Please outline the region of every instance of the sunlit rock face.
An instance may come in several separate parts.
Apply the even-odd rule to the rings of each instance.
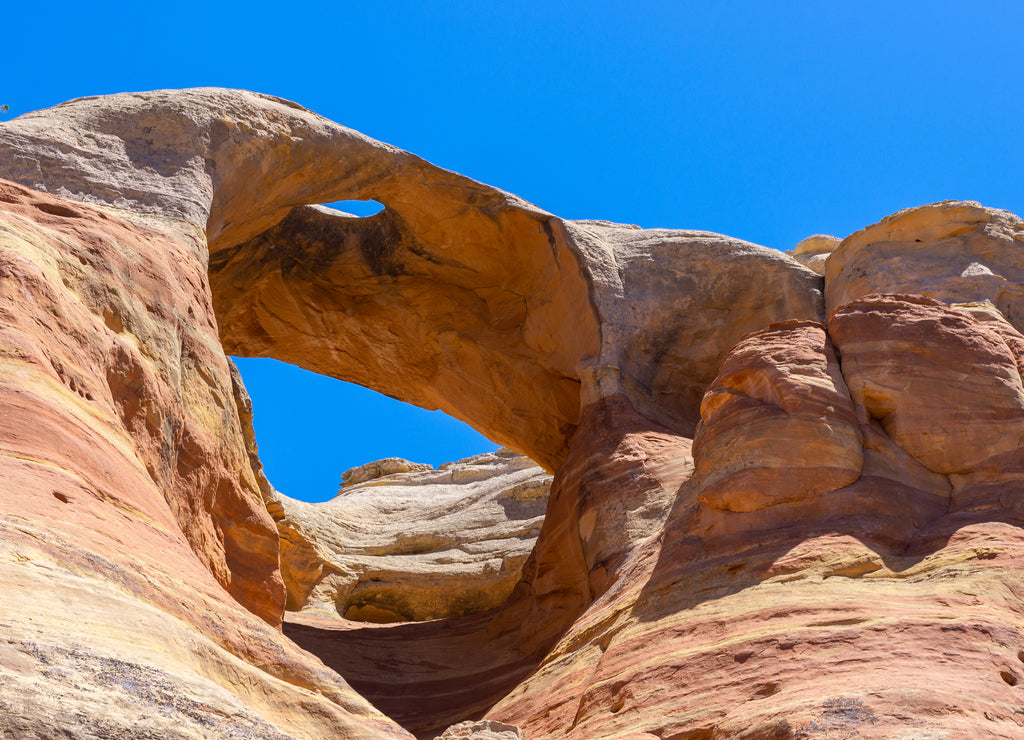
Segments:
[[[840,238],[830,235],[816,234],[801,240],[788,254],[801,264],[807,267],[820,275],[824,275],[825,265],[829,256],[841,243]]]
[[[520,578],[523,565],[535,543],[546,509],[551,477],[528,459],[507,449],[433,467],[395,459],[376,462],[345,472],[345,483],[335,498],[323,503],[305,503],[277,493],[268,507],[281,533],[281,568],[288,593],[286,608],[295,611],[324,612],[356,621],[383,622],[416,621],[453,617],[484,611],[502,604]]]
[[[0,724],[10,737],[138,738],[282,737],[403,737],[403,733],[313,657],[296,648],[279,633],[286,591],[278,568],[278,533],[259,496],[233,398],[229,365],[219,345],[205,271],[205,245],[200,233],[160,222],[145,224],[3,181],[0,185],[0,582],[4,596],[0,612]]]
[[[829,313],[853,300],[874,293],[909,293],[922,295],[948,303],[989,302],[1018,330],[1024,329],[1024,255],[1020,249],[1024,239],[1024,224],[1019,217],[1007,211],[988,208],[972,202],[947,201],[901,211],[847,237],[829,259],[826,271],[827,281],[826,297]]]
[[[48,735],[54,716],[67,716],[65,734],[110,737],[339,737],[436,736],[465,719],[507,724],[530,738],[799,738],[825,732],[864,737],[1018,737],[1021,732],[1022,456],[1024,339],[1020,333],[1024,222],[1012,214],[958,201],[902,211],[841,241],[811,244],[796,258],[722,235],[560,219],[513,196],[446,171],[280,100],[245,92],[205,89],[132,94],[76,101],[0,125],[0,172],[6,179],[0,199],[0,525],[3,529],[0,706],[17,736]],[[223,350],[273,357],[453,414],[553,473],[544,522],[507,600],[482,612],[419,622],[356,625],[337,616],[341,583],[313,567],[289,570],[267,503],[286,532],[290,514],[261,476],[248,409]],[[376,518],[404,498],[367,479],[354,485]],[[377,199],[386,210],[360,219],[314,204],[350,199]],[[351,614],[401,613],[410,601],[388,596]],[[310,604],[329,606],[284,614],[287,581]],[[337,539],[350,514],[303,540]]]

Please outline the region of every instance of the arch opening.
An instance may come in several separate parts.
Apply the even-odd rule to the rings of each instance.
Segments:
[[[470,456],[495,451],[499,446],[464,423],[440,411],[429,411],[352,383],[348,383],[269,358],[234,358],[254,407],[254,426],[265,474],[277,490],[297,500],[313,503],[327,501],[338,494],[344,472],[386,458],[397,457],[434,467]]]
[[[502,605],[518,581],[543,524],[551,478],[531,460],[508,449],[502,449],[472,428],[438,411],[427,411],[369,390],[273,360],[235,358],[252,402],[252,420],[267,485],[268,509],[277,522],[281,538],[280,566],[287,592],[286,611],[323,618],[372,623],[416,622],[474,614]]]
[[[384,210],[385,206],[381,203],[372,199],[367,199],[363,200],[348,200],[338,201],[321,204],[325,207],[337,211],[359,217],[370,217]]]

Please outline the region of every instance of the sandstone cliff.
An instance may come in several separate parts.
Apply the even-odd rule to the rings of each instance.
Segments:
[[[86,737],[376,737],[437,735],[460,720],[484,718],[518,727],[531,738],[1019,737],[1022,665],[1024,346],[1021,306],[1024,221],[1007,212],[952,201],[903,211],[836,243],[812,243],[794,257],[717,234],[563,220],[513,196],[441,169],[275,98],[207,88],[78,100],[0,124],[0,263],[0,525],[3,529],[0,704],[17,736],[48,736],[55,713],[66,735]],[[490,611],[423,622],[357,626],[312,610],[291,615],[278,632],[286,601],[277,536],[225,351],[271,356],[455,415],[555,474],[540,535],[507,601]],[[316,205],[343,199],[377,199],[386,210],[360,219]]]

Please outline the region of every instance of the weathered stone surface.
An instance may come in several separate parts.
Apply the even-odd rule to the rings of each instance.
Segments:
[[[825,275],[825,264],[829,256],[839,245],[842,241],[837,237],[829,235],[816,234],[802,240],[788,254],[801,264],[820,275]]]
[[[744,471],[765,471],[758,510],[725,510],[702,497],[704,455],[721,455],[709,434],[694,444],[696,473],[680,486],[661,538],[616,569],[613,586],[596,598],[546,655],[540,666],[490,710],[487,716],[519,725],[530,738],[692,737],[799,738],[825,733],[845,737],[884,738],[909,736],[1014,738],[1024,725],[1016,710],[1024,632],[1017,616],[1024,558],[1024,479],[1021,475],[1020,444],[999,469],[981,452],[993,440],[975,439],[966,463],[972,476],[947,476],[927,470],[887,434],[885,425],[859,410],[865,452],[862,475],[844,487],[800,498],[789,495],[807,473],[799,454],[813,445],[797,444],[789,479],[769,475],[782,453],[757,435],[757,445],[735,446]],[[937,422],[921,421],[934,437],[955,448],[974,423],[986,434],[1005,418],[992,407],[1012,385],[1015,343],[1002,338],[1017,332],[989,312],[987,322],[921,297],[882,296],[863,299],[832,314],[841,368],[853,396],[845,399],[843,382],[821,383],[823,361],[808,358],[787,369],[784,361],[827,342],[820,327],[792,322],[747,337],[731,354],[705,400],[720,424],[745,428],[748,406],[728,393],[729,378],[809,410],[818,405],[821,436],[833,434],[835,408],[844,408],[847,426],[866,369],[886,388],[908,388],[907,373],[935,377],[934,392],[948,395],[931,403]],[[782,394],[769,381],[776,378],[796,391],[795,367],[804,368],[806,390]],[[735,491],[723,490],[718,499],[746,501],[752,486],[741,476]],[[966,345],[979,348],[979,372],[965,372]],[[943,381],[959,373],[973,384],[962,396]],[[919,410],[912,387],[895,407]],[[863,315],[885,316],[887,329],[867,326]],[[866,345],[849,344],[855,326]],[[825,384],[832,404],[822,403]]]
[[[828,259],[826,274],[826,296],[828,312],[868,294],[918,294],[950,303],[988,301],[994,304],[1019,331],[1024,329],[1024,221],[1008,211],[986,208],[975,202],[946,201],[901,211],[847,237]]]
[[[1019,523],[973,523],[922,530],[921,535],[947,538],[941,546],[923,543],[899,554],[868,539],[852,520],[835,535],[809,535],[755,527],[729,545],[671,527],[652,571],[611,603],[595,603],[533,674],[487,714],[519,725],[530,738],[712,737],[737,738],[865,737],[1019,737],[1022,722],[1016,712],[1022,635],[1017,614],[1019,567],[1024,550]],[[750,513],[723,516],[750,519]]]
[[[420,737],[433,738],[455,722],[484,718],[516,725],[528,738],[608,738],[1019,737],[1024,543],[1024,454],[1021,450],[1020,219],[971,204],[938,204],[900,213],[848,238],[827,258],[825,280],[787,256],[720,235],[558,219],[510,195],[442,170],[279,100],[233,91],[195,89],[77,101],[0,125],[0,173],[75,202],[13,187],[3,223],[17,242],[4,265],[0,421],[4,593],[0,701],[20,734],[46,736],[53,713],[74,714],[67,732],[194,737],[378,737],[403,734],[350,690],[345,681]],[[278,357],[456,415],[555,471],[546,517],[523,574],[504,604],[481,613],[417,623],[357,624],[313,610],[287,614],[285,634],[324,659],[327,669],[239,603],[273,621],[284,605],[269,522],[258,503],[274,496],[260,474],[244,396],[215,340],[214,329],[233,351]],[[385,211],[361,220],[314,204],[354,198],[380,200]],[[711,383],[698,444],[690,444]],[[823,289],[832,315],[824,335]]]
[[[432,738],[453,723],[482,716],[518,725],[514,720],[487,711],[500,700],[531,674],[563,633],[596,597],[603,595],[604,603],[616,603],[623,589],[637,587],[635,562],[645,562],[654,554],[677,487],[692,473],[689,439],[655,425],[634,410],[622,395],[586,404],[580,429],[567,460],[553,481],[548,508],[538,541],[524,568],[524,576],[501,609],[457,619],[402,624],[357,626],[305,612],[286,614],[285,633],[339,671],[364,696],[419,737]],[[580,633],[573,628],[569,655],[557,655],[558,686],[533,682],[522,687],[538,710],[562,717],[564,707],[578,703],[574,687],[585,683],[593,646],[585,626]],[[572,713],[556,732],[565,732],[572,723]],[[527,738],[537,734],[521,724]]]
[[[0,181],[0,585],[5,595],[0,610],[0,709],[4,730],[16,737],[183,737],[319,737],[324,731],[355,738],[403,735],[337,677],[280,635],[284,588],[277,566],[277,531],[261,502],[234,406],[229,367],[217,340],[200,236],[157,224],[146,226],[88,207]]]
[[[450,727],[434,740],[526,740],[521,730],[513,725],[489,720],[463,722]]]
[[[386,458],[361,465],[346,471],[342,474],[342,487],[353,485],[399,473],[432,471],[434,467],[428,464],[410,462],[401,458]]]
[[[503,603],[519,579],[523,565],[536,540],[546,508],[551,477],[526,458],[505,449],[432,468],[393,458],[354,469],[336,498],[314,505],[276,494],[268,507],[281,532],[281,569],[288,591],[287,609],[323,611],[358,621],[385,622],[436,619],[483,611]]]
[[[1024,389],[1014,351],[990,325],[932,299],[907,296],[874,296],[851,302],[832,313],[828,330],[843,357],[843,371],[854,401],[872,419],[879,421],[887,436],[930,471],[944,475],[974,472],[988,459],[1018,450],[1024,441]]]
[[[87,487],[119,478],[132,496],[122,504],[130,510],[139,508],[149,492],[158,491],[196,555],[239,601],[272,624],[280,624],[283,586],[276,574],[277,537],[273,525],[251,493],[254,486],[231,401],[231,383],[211,313],[201,245],[190,235],[132,225],[92,209],[85,209],[5,183],[0,191],[0,209],[5,219],[0,291],[0,333],[6,370],[2,441],[9,455],[38,458],[33,449],[46,450],[45,459],[84,478]],[[119,450],[117,469],[98,462],[90,450],[101,443]],[[166,245],[161,252],[151,249],[154,241]],[[69,428],[76,432],[56,446]]]
[[[794,501],[841,488],[859,479],[863,463],[862,434],[833,347],[820,323],[788,322],[749,335],[730,352],[700,405],[702,419],[693,444],[701,500],[712,506],[737,511],[750,511],[786,501]]]
[[[603,222],[566,222],[502,191],[444,170],[329,121],[287,101],[239,91],[200,89],[128,94],[78,100],[4,123],[0,168],[6,177],[48,192],[185,222],[206,231],[211,255],[210,273],[221,337],[229,354],[268,356],[364,385],[425,408],[440,408],[553,471],[564,458],[579,417],[580,372],[589,367],[617,367],[630,402],[661,423],[695,425],[700,397],[726,351],[744,334],[785,319],[824,319],[820,279],[779,252],[708,232],[645,230]],[[386,209],[370,218],[356,218],[312,205],[348,199],[377,199]],[[744,277],[757,272],[757,285]]]

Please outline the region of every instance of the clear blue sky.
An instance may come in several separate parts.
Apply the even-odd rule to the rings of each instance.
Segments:
[[[4,13],[0,102],[10,105],[9,117],[79,96],[137,90],[211,85],[252,89],[289,98],[347,126],[514,193],[566,218],[604,218],[654,227],[706,228],[786,250],[812,232],[844,236],[901,208],[949,198],[971,199],[1024,214],[1024,2],[890,2],[563,2],[193,3],[8,3]],[[343,469],[392,454],[435,464],[489,448],[487,441],[436,414],[402,410],[335,383],[249,361],[242,368],[256,405],[257,433],[272,483],[291,496],[319,500],[333,495]]]

